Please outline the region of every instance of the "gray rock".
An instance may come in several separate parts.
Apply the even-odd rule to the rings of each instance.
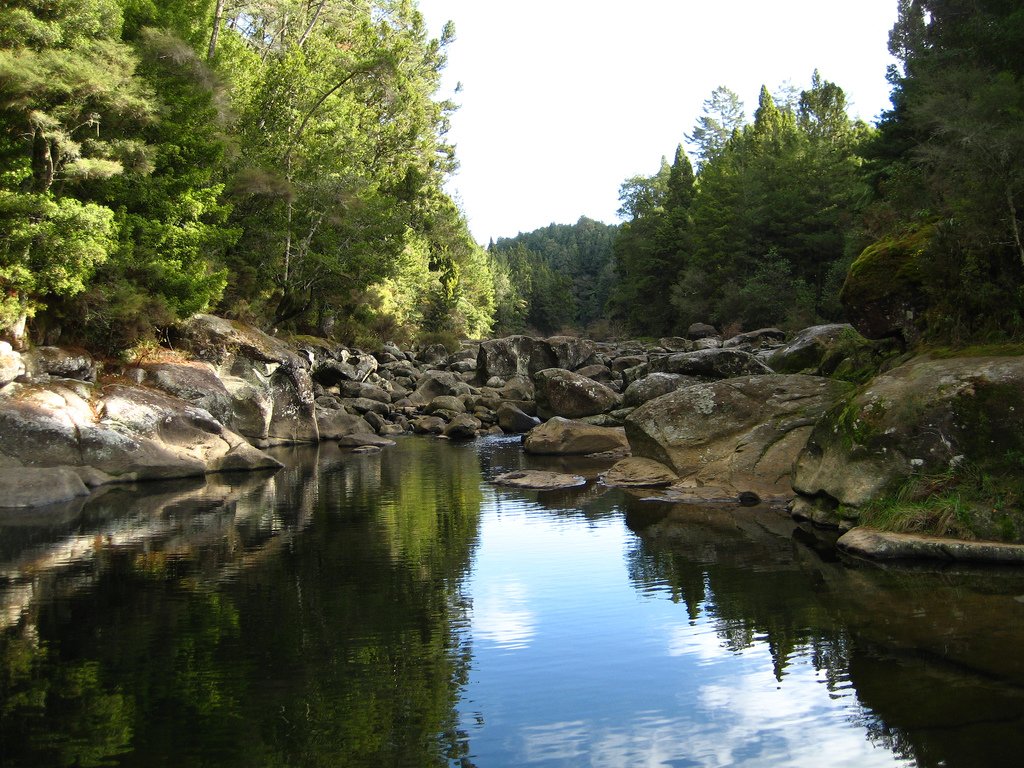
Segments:
[[[628,446],[625,431],[621,428],[611,428],[595,426],[577,421],[555,417],[527,433],[524,439],[524,449],[527,453],[553,455],[577,455],[619,450]]]
[[[533,375],[542,370],[550,368],[559,368],[574,371],[583,366],[595,351],[595,344],[592,340],[569,336],[556,336],[536,341],[530,357],[528,373]]]
[[[693,342],[687,339],[680,337],[663,337],[658,340],[658,346],[669,352],[685,352],[692,351],[694,347]]]
[[[669,486],[678,480],[676,473],[662,464],[653,460],[640,457],[629,457],[620,460],[600,477],[605,486],[618,487],[660,488]]]
[[[463,440],[475,438],[482,425],[480,420],[468,414],[463,413],[455,416],[444,429],[442,434],[450,439]]]
[[[623,394],[623,406],[628,407],[637,407],[651,400],[674,391],[682,386],[698,383],[699,379],[695,377],[669,373],[653,373],[629,384]]]
[[[379,448],[391,447],[397,444],[396,442],[385,437],[370,433],[355,433],[343,436],[338,439],[338,445],[342,447],[355,448],[367,446],[371,446]]]
[[[447,423],[442,418],[435,416],[422,416],[415,419],[411,422],[411,427],[413,431],[419,434],[432,434],[439,435],[443,433]]]
[[[772,370],[763,362],[750,353],[736,349],[723,349],[702,350],[686,353],[679,353],[660,358],[653,359],[650,364],[650,372],[661,372],[700,377],[706,379],[720,379],[733,377],[771,374]]]
[[[42,506],[69,500],[79,496],[89,495],[89,489],[79,476],[73,469],[63,466],[42,468],[32,467],[0,468],[0,507],[24,508]]]
[[[14,350],[10,343],[4,341],[0,341],[0,388],[13,381],[26,372],[26,367],[22,355]]]
[[[511,403],[502,403],[497,410],[497,422],[504,432],[509,433],[524,433],[528,432],[541,423],[538,418],[529,415]]]
[[[739,490],[752,490],[765,497],[791,495],[790,476],[793,462],[820,416],[853,389],[850,384],[822,378],[796,375],[768,375],[743,377],[687,386],[646,403],[627,417],[625,428],[634,455],[655,460],[671,468],[690,485],[722,488],[727,496],[735,496]]]
[[[887,532],[861,527],[856,527],[842,535],[836,543],[837,547],[846,552],[873,559],[888,560],[924,559],[954,562],[1024,565],[1024,546],[1016,544],[970,541],[902,533]]]
[[[497,339],[488,340],[481,343],[477,359],[477,373],[478,381],[487,381],[493,377],[497,377],[507,380],[516,375],[530,376],[530,359],[537,341],[530,337],[518,335]]]
[[[92,356],[83,351],[72,351],[56,347],[42,346],[31,349],[23,355],[27,373],[34,377],[48,376],[86,381],[95,381],[97,373],[97,366]]]
[[[1012,463],[1012,457],[1024,455],[1024,357],[971,357],[934,360],[921,356],[874,378],[851,399],[836,406],[816,425],[794,469],[794,489],[807,497],[856,510],[871,501],[896,493],[910,477],[947,474],[964,462],[994,476],[1008,472],[1019,473],[1019,466]]]
[[[739,334],[726,340],[722,344],[722,348],[740,348],[746,350],[755,350],[780,346],[785,340],[785,333],[777,328],[764,328]]]
[[[353,434],[373,434],[374,430],[368,422],[362,417],[348,412],[343,409],[329,410],[317,409],[316,417],[320,436],[322,440],[336,440],[342,437]]]
[[[587,482],[584,477],[577,475],[536,470],[519,470],[499,475],[493,481],[496,485],[532,490],[555,490],[583,486]]]
[[[560,416],[574,418],[596,415],[617,407],[620,402],[619,396],[612,390],[600,383],[575,373],[558,368],[540,370],[535,376],[535,396],[540,417]]]
[[[431,414],[441,411],[448,411],[456,413],[462,413],[467,410],[465,404],[460,398],[449,395],[441,395],[432,399],[425,408],[426,413]]]
[[[710,337],[718,336],[718,330],[709,324],[697,322],[690,325],[686,336],[691,340],[697,340]]]

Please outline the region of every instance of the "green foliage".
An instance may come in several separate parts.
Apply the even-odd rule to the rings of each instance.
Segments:
[[[848,119],[844,91],[814,72],[809,90],[778,100],[763,87],[752,125],[742,125],[742,106],[729,89],[716,88],[689,140],[696,148],[699,172],[696,179],[680,146],[671,167],[665,161],[655,177],[630,179],[622,186],[620,214],[628,218],[615,245],[618,279],[613,306],[634,332],[654,336],[683,331],[697,321],[748,328],[774,324],[791,328],[840,317],[837,295],[843,271],[848,264],[849,239],[858,234],[851,224],[864,189],[857,150],[868,132],[866,127]]]
[[[900,3],[900,16],[890,36],[890,48],[902,65],[889,71],[893,90],[893,109],[882,119],[880,134],[870,147],[874,193],[864,228],[879,242],[924,223],[936,225],[921,265],[921,281],[927,296],[922,334],[933,343],[961,343],[1019,337],[1024,330],[1024,212],[1020,211],[1024,190],[1024,139],[1019,128],[1024,110],[1024,60],[1020,55],[1024,41],[1024,14],[1018,4],[992,0],[920,0]]]
[[[573,225],[553,224],[529,233],[521,233],[513,238],[501,238],[488,249],[495,289],[495,331],[500,334],[519,333],[529,328],[541,333],[550,333],[571,327],[582,328],[603,316],[612,285],[612,244],[617,228],[582,217]]]

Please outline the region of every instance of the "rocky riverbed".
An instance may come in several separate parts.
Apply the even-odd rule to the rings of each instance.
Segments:
[[[816,326],[789,338],[778,329],[764,329],[724,339],[707,326],[694,326],[689,335],[648,342],[606,343],[566,336],[543,339],[521,335],[465,344],[454,354],[438,345],[412,351],[389,344],[365,351],[310,337],[276,338],[244,324],[199,314],[175,329],[169,348],[132,364],[100,364],[84,352],[41,347],[19,352],[0,342],[0,507],[40,507],[84,495],[107,484],[277,467],[264,449],[274,445],[330,440],[355,451],[385,451],[397,434],[420,433],[458,441],[494,433],[522,433],[524,451],[539,454],[596,454],[620,460],[601,477],[604,484],[641,489],[645,495],[676,501],[787,505],[794,515],[821,525],[855,529],[863,509],[917,477],[937,477],[963,464],[992,467],[992,457],[1024,456],[1024,359],[1017,357],[913,357],[888,340],[868,341],[847,325]],[[982,520],[982,537],[1020,543],[1024,535],[1001,520]],[[915,557],[951,549],[919,547],[902,549]],[[857,552],[871,557],[873,536],[860,538]]]

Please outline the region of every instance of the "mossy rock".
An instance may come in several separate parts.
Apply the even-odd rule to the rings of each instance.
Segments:
[[[852,264],[839,297],[850,323],[866,338],[875,339],[897,336],[912,344],[921,337],[921,316],[927,305],[926,295],[922,286],[924,257],[932,238],[934,226],[928,225],[896,237],[883,239],[867,247]]]
[[[864,521],[891,529],[913,530],[999,540],[1019,540],[1024,534],[1024,519],[1017,513],[1024,488],[1024,357],[978,357],[939,359],[922,356],[875,378],[848,401],[833,408],[816,425],[794,468],[794,489],[804,496],[866,516]]]

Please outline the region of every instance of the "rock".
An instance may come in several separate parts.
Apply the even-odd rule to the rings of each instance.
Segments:
[[[692,341],[681,337],[663,337],[658,340],[658,346],[669,352],[685,352],[692,351],[694,347]]]
[[[510,378],[499,391],[500,397],[505,400],[524,401],[533,401],[535,396],[535,388],[531,380],[523,376],[516,375]]]
[[[692,342],[691,351],[695,351],[709,349],[715,349],[722,348],[723,344],[722,340],[716,337],[709,337],[701,339]]]
[[[448,411],[458,413],[463,413],[467,410],[463,401],[457,397],[446,395],[441,395],[432,399],[424,409],[426,413],[433,414],[439,411]]]
[[[764,328],[739,334],[724,341],[721,346],[725,348],[741,348],[745,350],[755,350],[779,346],[785,341],[785,334],[782,330],[775,328]]]
[[[415,419],[411,422],[411,427],[414,432],[420,434],[433,434],[438,435],[442,434],[446,426],[446,422],[442,418],[435,416],[422,416]]]
[[[558,368],[550,368],[538,372],[535,376],[535,396],[539,415],[543,418],[554,416],[575,418],[599,414],[616,407],[620,401],[619,397],[615,392],[598,382],[575,373]]]
[[[5,341],[0,341],[0,388],[11,382],[26,372],[26,367],[22,355],[14,350],[11,344]]]
[[[368,422],[361,416],[349,413],[343,409],[325,410],[318,408],[316,414],[319,433],[322,440],[335,440],[353,434],[373,434],[374,430]]]
[[[669,393],[683,386],[699,382],[698,377],[667,373],[653,373],[629,384],[623,394],[623,406],[628,407],[637,407],[648,401]]]
[[[378,448],[392,447],[397,443],[385,437],[370,433],[355,433],[340,437],[337,444],[341,447],[356,448],[370,446]]]
[[[499,475],[494,478],[494,483],[503,486],[534,490],[553,490],[584,486],[587,481],[583,476],[536,470],[519,470]]]
[[[96,381],[97,369],[96,364],[91,355],[84,351],[75,351],[49,346],[40,346],[27,351],[23,356],[27,373],[34,377],[45,376],[91,381]]]
[[[797,375],[766,375],[743,377],[687,386],[646,403],[627,417],[625,428],[634,455],[656,460],[670,467],[689,485],[711,486],[725,490],[725,495],[735,495],[740,490],[752,490],[763,496],[791,496],[790,475],[794,460],[818,419],[826,410],[853,390],[850,384],[822,378]]]
[[[564,455],[587,454],[617,450],[628,446],[625,433],[622,428],[613,428],[599,427],[559,417],[555,417],[527,433],[524,439],[524,451],[533,454],[557,454]]]
[[[176,363],[145,364],[139,367],[144,376],[140,382],[191,403],[210,412],[214,417],[230,428],[239,431],[235,424],[235,405],[233,397],[219,377],[211,364],[202,362],[180,362]]]
[[[882,240],[864,249],[851,266],[839,296],[847,318],[860,333],[871,340],[897,336],[912,345],[920,338],[923,327],[922,313],[929,304],[921,277],[926,268],[919,264],[927,258],[926,251],[934,232],[934,225],[926,225],[900,237]]]
[[[725,348],[700,350],[688,353],[677,353],[661,358],[653,359],[650,364],[650,372],[661,372],[700,377],[706,379],[720,379],[733,377],[771,374],[772,370],[766,364],[750,353],[741,350]]]
[[[58,380],[47,383],[14,386],[10,396],[0,398],[0,453],[31,466],[91,466],[121,481],[194,476],[224,470],[278,468],[280,463],[248,444],[241,436],[223,427],[210,413],[175,397],[150,389],[120,385],[97,386],[70,380]]]
[[[442,434],[450,439],[463,440],[475,438],[479,429],[481,429],[482,425],[481,421],[474,417],[464,413],[454,417],[445,428]]]
[[[629,457],[621,460],[601,476],[601,480],[605,485],[616,487],[660,488],[669,486],[678,480],[678,476],[670,469],[658,462],[643,457]]]
[[[409,398],[425,405],[438,396],[456,396],[472,392],[471,387],[460,379],[453,373],[447,371],[433,370],[425,373],[420,379],[416,389]]]
[[[349,398],[364,398],[390,404],[392,400],[391,394],[381,387],[367,382],[347,381],[343,381],[338,384],[338,389],[342,397]]]
[[[574,371],[583,366],[586,361],[592,356],[595,350],[595,344],[592,340],[569,336],[556,336],[541,340],[536,340],[530,355],[528,374],[533,375],[542,370],[550,368],[559,368]]]
[[[529,415],[511,403],[502,403],[497,410],[497,422],[504,432],[509,433],[523,433],[528,432],[540,423],[539,419]]]
[[[647,355],[625,355],[614,358],[611,363],[612,371],[616,373],[621,373],[626,371],[643,365],[649,361]]]
[[[709,324],[697,322],[690,325],[687,334],[687,338],[691,340],[697,340],[710,337],[718,336],[718,330]]]
[[[830,324],[810,327],[803,330],[783,346],[775,350],[765,360],[771,368],[780,373],[802,373],[831,376],[860,383],[865,382],[878,372],[885,361],[895,357],[901,353],[901,346],[893,339],[874,341],[864,338],[850,324]]]
[[[530,376],[530,359],[536,343],[534,338],[519,335],[497,339],[488,340],[481,343],[477,359],[477,373],[478,381],[487,381],[494,376],[507,380],[516,375]]]
[[[72,468],[58,467],[36,468],[32,467],[0,468],[0,507],[24,508],[42,506],[69,500],[79,496],[89,495],[89,489],[80,477]]]
[[[969,541],[903,533],[887,532],[857,526],[844,534],[836,542],[837,547],[846,552],[873,559],[925,559],[962,562],[1017,565],[1024,565],[1024,546],[1017,544]]]
[[[993,476],[1020,472],[1012,457],[1024,455],[1024,357],[970,357],[933,360],[924,355],[876,377],[853,398],[832,408],[814,429],[795,466],[794,487],[800,494],[849,509],[861,508],[869,502],[895,493],[913,476],[944,475],[963,462]]]
[[[198,314],[176,327],[175,331],[178,347],[190,352],[196,359],[210,363],[242,409],[232,420],[244,436],[262,445],[301,442],[315,442],[319,440],[315,417],[313,383],[308,370],[309,357],[298,354],[283,342],[254,328],[210,315]],[[255,408],[244,402],[250,396],[259,402]]]
[[[582,367],[574,371],[579,375],[604,383],[611,381],[612,377],[611,369],[608,366],[596,364]]]
[[[449,355],[448,351],[443,344],[436,343],[428,345],[414,354],[417,362],[427,365],[436,365],[445,362]]]

